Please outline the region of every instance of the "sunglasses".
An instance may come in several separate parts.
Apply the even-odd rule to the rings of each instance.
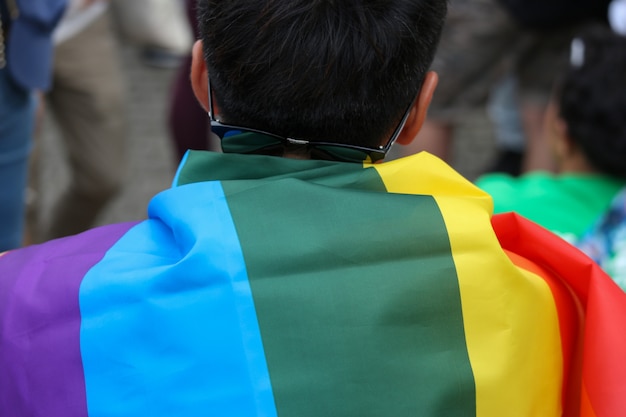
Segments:
[[[405,124],[415,99],[410,102],[399,123],[386,144],[376,147],[370,147],[348,144],[317,141],[311,141],[306,139],[286,137],[253,128],[226,124],[219,121],[214,114],[213,91],[209,77],[208,82],[208,101],[211,130],[220,139],[222,149],[225,153],[258,154],[281,156],[287,151],[292,150],[296,151],[304,149],[310,154],[311,158],[318,159],[362,163],[372,163],[382,160],[397,139]]]

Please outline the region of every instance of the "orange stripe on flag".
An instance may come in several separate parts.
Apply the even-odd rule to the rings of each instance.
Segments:
[[[580,417],[597,417],[593,409],[589,400],[588,394],[585,388],[584,383],[581,387],[581,398]]]

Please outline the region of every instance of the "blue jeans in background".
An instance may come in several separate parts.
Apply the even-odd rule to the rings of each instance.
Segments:
[[[34,126],[35,106],[35,100],[32,93],[17,86],[10,77],[6,68],[0,70],[0,252],[20,247],[23,238],[25,211],[25,195],[27,184],[28,160],[31,147]]]

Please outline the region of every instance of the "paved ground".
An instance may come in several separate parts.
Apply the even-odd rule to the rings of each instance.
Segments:
[[[123,48],[122,55],[127,76],[128,94],[128,110],[131,123],[131,132],[128,143],[131,169],[127,184],[123,192],[111,205],[102,216],[98,223],[104,224],[114,222],[134,220],[145,218],[147,204],[151,196],[169,186],[176,165],[171,150],[166,124],[166,114],[168,102],[168,95],[174,71],[147,67],[141,63],[136,50],[131,48]],[[459,130],[455,145],[453,166],[468,178],[472,179],[479,174],[491,157],[493,140],[490,128],[482,113],[468,114],[466,123]],[[45,222],[45,216],[53,202],[67,182],[67,172],[57,132],[52,121],[47,119],[41,145],[43,163],[41,199]]]

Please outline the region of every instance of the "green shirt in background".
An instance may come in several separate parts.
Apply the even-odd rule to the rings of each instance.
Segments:
[[[537,172],[515,177],[504,174],[487,174],[477,179],[476,184],[494,198],[494,213],[514,211],[556,233],[572,243],[581,237],[608,208],[613,198],[624,185],[624,181],[602,175],[568,174],[555,175],[543,172]]]

